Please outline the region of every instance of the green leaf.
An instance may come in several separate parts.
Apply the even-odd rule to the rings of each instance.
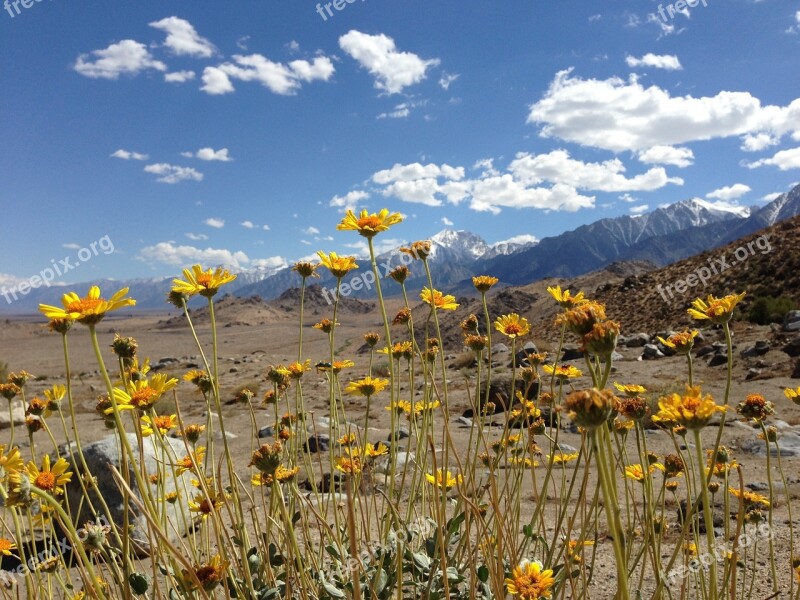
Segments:
[[[138,573],[131,573],[129,577],[129,584],[133,592],[137,595],[142,595],[146,593],[149,587],[150,582],[148,577],[142,574]]]
[[[477,576],[479,580],[483,583],[487,583],[490,573],[488,567],[485,565],[481,565],[477,571]]]
[[[325,590],[331,597],[336,598],[346,598],[346,595],[333,584],[323,580],[322,585]]]

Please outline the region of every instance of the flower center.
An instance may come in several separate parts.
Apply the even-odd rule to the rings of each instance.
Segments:
[[[131,394],[131,403],[138,408],[147,407],[151,404],[151,401],[156,394],[156,391],[149,387],[146,387]]]
[[[55,489],[56,485],[56,479],[55,475],[51,472],[42,472],[35,478],[34,485],[38,488],[47,491],[51,491]]]
[[[82,314],[92,314],[101,304],[105,302],[102,298],[94,298],[86,297],[70,303],[67,308],[67,312],[76,312]]]
[[[203,273],[196,278],[197,283],[201,286],[207,288],[209,287],[212,281],[212,275],[208,273]]]
[[[357,224],[360,229],[374,229],[378,227],[381,223],[381,219],[376,215],[370,216],[358,219]]]
[[[505,327],[507,336],[508,335],[517,335],[521,333],[522,329],[518,324],[514,323],[510,324]]]

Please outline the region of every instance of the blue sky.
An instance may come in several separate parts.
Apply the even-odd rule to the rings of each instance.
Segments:
[[[446,226],[474,231],[491,243],[519,236],[547,237],[606,216],[640,213],[694,196],[725,205],[760,205],[800,180],[800,4],[782,0],[693,0],[694,7],[647,0],[559,2],[552,0],[455,1],[339,0],[340,11],[309,0],[208,2],[28,0],[8,3],[0,13],[0,83],[4,97],[0,127],[0,202],[4,215],[0,245],[0,283],[15,284],[106,236],[116,251],[99,253],[64,275],[63,281],[172,275],[191,263],[275,267],[321,250],[360,255],[364,248],[353,233],[334,229],[346,207],[399,210],[408,219],[380,239],[385,246],[430,236]]]

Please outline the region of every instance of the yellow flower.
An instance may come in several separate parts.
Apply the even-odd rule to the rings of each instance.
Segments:
[[[388,447],[381,442],[376,445],[369,443],[366,444],[364,449],[363,454],[365,458],[374,458],[388,454]]]
[[[179,476],[188,471],[196,474],[195,465],[201,466],[205,455],[206,448],[204,446],[200,446],[190,455],[186,455],[176,463],[176,474]]]
[[[50,455],[44,455],[43,464],[41,471],[34,462],[30,461],[26,467],[26,471],[29,480],[32,485],[52,495],[59,495],[63,493],[63,486],[67,484],[71,480],[72,472],[67,471],[69,465],[66,459],[60,457],[51,468]]]
[[[491,289],[494,285],[498,283],[498,278],[490,276],[476,276],[472,278],[474,287],[480,292],[484,293]]]
[[[582,558],[579,552],[576,548],[581,548],[595,545],[593,541],[584,541],[580,542],[576,540],[569,540],[566,553],[567,559],[573,562],[578,563],[582,563]]]
[[[4,538],[0,538],[0,554],[7,556],[11,556],[12,555],[11,551],[17,548],[16,543],[12,540]]]
[[[369,213],[365,208],[357,217],[352,210],[348,210],[345,216],[339,225],[337,225],[337,230],[344,230],[357,231],[362,237],[373,238],[378,232],[386,231],[392,226],[401,222],[403,219],[402,215],[398,213],[389,213],[388,209],[383,209],[378,213]]]
[[[359,457],[354,457],[348,458],[340,457],[336,459],[335,468],[341,472],[351,475],[361,473],[361,463]]]
[[[194,568],[194,575],[200,583],[200,587],[206,592],[211,591],[219,584],[224,581],[228,567],[230,563],[228,561],[224,561],[220,555],[215,555],[207,564]],[[196,589],[198,587],[194,580],[185,569],[182,575],[190,590]]]
[[[641,464],[634,464],[625,467],[625,473],[626,477],[633,479],[640,482],[644,481],[646,476]],[[650,470],[652,471],[652,466]]]
[[[389,380],[374,378],[368,376],[364,378],[350,382],[345,389],[346,393],[353,395],[360,395],[368,397],[380,392],[389,384]]]
[[[507,315],[503,315],[497,318],[494,324],[496,330],[512,339],[526,335],[530,332],[530,326],[527,319],[515,313],[512,313]]]
[[[403,342],[397,342],[392,345],[391,349],[386,347],[378,350],[379,353],[384,354],[391,354],[392,358],[398,360],[404,357],[408,360],[411,359],[413,351],[413,346],[411,341],[405,341]]]
[[[421,300],[432,307],[443,310],[456,310],[459,305],[455,301],[455,297],[451,295],[444,295],[439,291],[434,289],[432,290],[424,286],[420,296]]]
[[[218,291],[220,287],[235,280],[237,276],[220,267],[215,270],[209,269],[204,272],[199,264],[183,270],[184,279],[174,279],[172,291],[179,294],[183,294],[188,297],[198,294],[207,298],[213,297]]]
[[[674,393],[659,400],[659,412],[656,416],[658,420],[675,422],[691,430],[698,430],[702,428],[708,423],[715,412],[725,412],[726,408],[715,403],[711,395],[702,396],[700,387],[688,387],[685,395]]]
[[[640,385],[634,384],[620,384],[615,381],[614,387],[620,392],[631,398],[639,396],[647,391],[645,387]]]
[[[696,299],[692,304],[692,308],[688,309],[688,314],[694,318],[700,320],[710,320],[716,324],[721,324],[726,323],[731,319],[735,306],[745,297],[746,291],[739,294],[734,294],[719,298],[709,295],[705,301],[700,298]]]
[[[768,508],[770,505],[770,500],[766,496],[745,490],[741,491],[735,488],[729,488],[729,492],[734,496],[743,501],[747,508],[748,506],[759,505]]]
[[[580,377],[583,373],[578,369],[571,365],[565,365],[555,366],[547,364],[542,367],[546,373],[550,375],[554,375],[557,379],[565,381],[572,378]]]
[[[587,302],[589,301],[585,299],[583,292],[578,292],[574,297],[568,289],[562,291],[560,285],[553,287],[548,287],[547,290],[561,307],[569,309]]]
[[[796,404],[800,404],[800,387],[795,390],[791,388],[786,388],[784,391],[785,396]]]
[[[694,340],[700,333],[696,330],[685,330],[685,331],[673,334],[666,339],[658,336],[658,340],[666,347],[668,347],[680,354],[685,354],[691,351],[694,344]]]
[[[570,417],[577,425],[591,429],[603,424],[611,417],[619,402],[612,392],[608,389],[600,390],[593,388],[588,390],[576,391],[568,395],[565,401],[564,406]]]
[[[320,258],[322,265],[328,268],[333,275],[338,279],[340,279],[347,275],[350,271],[358,268],[355,257],[351,256],[339,256],[334,251],[326,255],[323,251],[318,251],[317,254]]]
[[[513,596],[522,600],[537,600],[541,598],[550,598],[552,595],[552,588],[555,583],[553,576],[553,571],[549,569],[543,570],[541,563],[534,561],[526,561],[513,569],[511,578],[506,578],[505,582],[508,592]]]
[[[205,494],[201,493],[194,496],[194,499],[189,501],[189,508],[190,512],[198,513],[198,517],[203,520],[218,511],[223,506],[225,499],[224,494],[213,494],[210,499]]]
[[[426,473],[425,476],[427,481],[431,484],[441,489],[448,490],[463,483],[463,476],[459,474],[453,476],[449,470],[438,469],[435,475]]]
[[[150,408],[168,391],[177,386],[178,380],[174,378],[168,379],[166,374],[158,374],[147,380],[142,380],[129,383],[127,390],[122,390],[118,388],[114,388],[114,397],[120,410],[124,410],[137,409],[143,411]],[[110,415],[113,411],[113,406],[104,412]]]
[[[101,321],[107,312],[113,311],[128,306],[136,305],[136,301],[126,297],[129,289],[123,288],[117,292],[108,300],[101,297],[99,287],[92,286],[85,297],[81,298],[76,293],[72,292],[65,294],[62,299],[63,308],[40,304],[39,309],[48,319],[73,320],[88,326],[94,325]]]
[[[316,272],[316,270],[320,265],[304,261],[295,263],[292,270],[297,272],[300,276],[304,278],[313,277],[319,278],[319,276]]]
[[[0,444],[0,480],[10,474],[19,472],[23,467],[24,463],[21,457],[18,446],[11,448],[7,454],[5,451],[6,445]]]
[[[166,435],[169,431],[177,426],[177,417],[176,413],[171,415],[163,415],[152,418],[146,415],[142,417],[141,433],[145,437],[152,435],[157,427],[161,435]]]
[[[557,453],[559,454],[547,455],[548,462],[552,460],[553,464],[561,464],[569,462],[576,460],[579,456],[578,452],[566,454],[562,452]]]
[[[307,370],[308,372],[311,368],[310,364],[310,360],[307,360],[303,363],[297,361],[290,363],[286,368],[289,374],[289,377],[293,379],[300,379]]]
[[[55,384],[52,388],[45,390],[44,393],[48,401],[47,409],[50,411],[58,410],[61,402],[66,394],[66,386],[59,384]]]
[[[595,324],[606,320],[605,305],[594,301],[586,301],[558,315],[555,320],[556,325],[563,326],[576,335],[582,337],[589,333],[593,330]]]

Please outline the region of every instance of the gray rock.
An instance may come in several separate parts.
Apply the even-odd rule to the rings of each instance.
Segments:
[[[754,379],[760,375],[762,371],[759,369],[755,368],[751,368],[747,370],[746,380],[749,380],[747,381]]]
[[[266,426],[259,429],[258,434],[258,438],[267,438],[275,436],[275,431],[274,427],[270,426]]]
[[[15,426],[18,425],[23,425],[25,422],[25,410],[21,401],[15,399],[11,401],[11,411],[8,410],[8,405],[4,400],[4,405],[2,410],[0,410],[0,429],[10,428],[12,419]]]
[[[97,480],[99,492],[109,508],[113,520],[121,529],[124,521],[124,504],[123,497],[110,471],[111,465],[119,470],[121,453],[118,437],[114,434],[92,443],[82,445],[83,455],[90,472]],[[164,530],[173,541],[187,533],[186,522],[181,513],[181,505],[196,492],[190,481],[197,476],[187,471],[180,476],[175,476],[171,468],[164,470],[163,490],[165,494],[177,491],[182,497],[177,503],[163,503],[168,523]],[[150,552],[147,520],[134,503],[129,502],[129,522],[132,526],[131,539],[134,550],[141,556],[147,556]],[[79,527],[89,520],[95,520],[86,503],[78,479],[74,476],[66,488],[66,498],[75,522]],[[146,472],[155,474],[164,460],[163,450],[155,445],[153,436],[143,438],[142,457],[138,457],[136,436],[130,432],[127,439],[137,456],[137,460],[143,460]],[[176,457],[180,458],[186,455],[186,448],[183,441],[170,438],[163,438],[171,447]],[[74,443],[61,448],[61,454],[72,462],[72,472],[78,471],[79,460],[71,455],[75,448]],[[136,495],[141,498],[133,469],[142,465],[129,465],[130,486]],[[95,506],[100,506],[96,493],[89,491],[90,498]]]
[[[786,313],[784,318],[783,325],[783,329],[786,331],[796,331],[800,330],[800,310],[793,310]]]
[[[695,356],[699,358],[705,356],[714,352],[715,348],[711,345],[708,345],[698,348],[695,353]]]
[[[583,359],[584,353],[580,351],[577,345],[573,344],[565,344],[562,349],[562,354],[561,361],[565,361],[578,360]]]
[[[506,353],[511,352],[509,348],[506,344],[500,343],[492,346],[492,354]]]
[[[785,432],[779,436],[777,444],[777,449],[775,444],[770,444],[770,452],[772,456],[777,456],[779,450],[782,457],[790,457],[800,455],[800,434],[793,432]],[[754,436],[743,441],[740,446],[740,449],[754,455],[764,457],[766,456],[766,445],[764,441]]]
[[[794,369],[790,377],[793,379],[800,379],[800,360],[797,360],[794,365]]]
[[[388,442],[398,441],[399,440],[409,438],[410,434],[408,429],[404,427],[398,427],[395,432],[389,434],[387,438]]]
[[[754,345],[747,348],[741,351],[741,356],[744,358],[749,358],[753,357],[762,356],[770,351],[770,346],[769,342],[763,341],[757,341]]]
[[[796,357],[800,356],[800,336],[795,336],[785,347],[781,350],[791,357]]]
[[[310,436],[307,440],[305,446],[305,450],[309,453],[325,452],[329,450],[330,444],[330,438],[327,434],[318,433]]]
[[[650,336],[646,333],[638,333],[624,338],[624,343],[622,340],[620,344],[628,348],[636,348],[643,347],[650,342]]]
[[[656,345],[652,344],[645,344],[644,349],[642,356],[641,356],[643,360],[653,360],[664,357],[664,354],[660,351]]]
[[[709,361],[708,364],[709,367],[714,367],[723,365],[727,365],[728,359],[726,354],[719,353],[713,355]]]

